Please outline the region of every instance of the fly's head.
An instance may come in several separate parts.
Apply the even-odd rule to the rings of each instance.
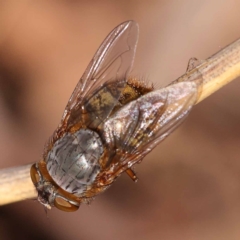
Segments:
[[[73,197],[69,194],[64,192],[61,188],[60,190],[55,183],[47,173],[45,166],[45,163],[41,162],[40,162],[33,165],[32,166],[30,172],[31,178],[35,186],[38,193],[38,200],[46,209],[50,209],[53,207],[55,207],[61,210],[68,212],[77,211],[80,205],[80,200],[73,196]]]

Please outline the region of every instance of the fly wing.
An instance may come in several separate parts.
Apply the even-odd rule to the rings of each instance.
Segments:
[[[82,126],[92,128],[98,127],[109,115],[116,104],[126,83],[126,80],[133,64],[138,38],[138,24],[133,21],[127,21],[114,28],[106,38],[98,49],[83,75],[79,81],[68,102],[59,125],[45,146],[43,157],[45,159],[48,152],[51,148],[56,140],[60,138],[67,131],[76,129]]]
[[[134,59],[138,37],[138,24],[133,21],[127,21],[116,27],[105,39],[97,51],[77,85],[67,105],[63,117],[63,121],[68,114],[68,121],[67,125],[71,126],[80,121],[87,127],[97,127],[99,123],[106,119],[116,104],[126,83],[126,79],[132,67]]]
[[[163,140],[185,119],[197,100],[199,92],[199,85],[195,82],[180,82],[162,89],[149,93],[132,102],[125,106],[117,112],[105,123],[105,134],[106,140],[110,146],[117,149],[117,154],[110,159],[109,165],[110,167],[106,169],[106,182],[110,182],[122,172],[126,170],[135,164],[140,162],[146,154],[147,154]]]

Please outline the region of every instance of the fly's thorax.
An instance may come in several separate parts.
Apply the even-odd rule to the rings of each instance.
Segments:
[[[62,189],[68,192],[77,196],[82,196],[91,186],[94,182],[101,169],[99,161],[103,152],[103,148],[102,141],[97,133],[89,129],[81,129],[72,134],[67,132],[62,138],[57,140],[54,144],[52,148],[49,152],[45,160],[47,169],[49,174],[56,184]]]

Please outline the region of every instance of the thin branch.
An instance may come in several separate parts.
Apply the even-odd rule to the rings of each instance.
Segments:
[[[201,102],[203,100],[227,84],[235,79],[240,76],[240,38],[238,40],[229,45],[212,56],[205,60],[201,61],[201,63],[190,71],[187,72],[176,80],[175,82],[182,81],[193,81],[197,79],[203,79],[202,91],[197,103]]]
[[[32,182],[30,176],[30,168],[32,164],[28,164],[30,165],[25,165],[23,166],[4,169],[0,170],[0,205],[4,205],[10,203],[20,201],[22,200],[35,198],[37,197],[37,193],[35,187]]]
[[[240,39],[226,47],[206,60],[202,61],[201,64],[192,69],[176,80],[176,82],[181,81],[193,81],[197,79],[203,79],[203,85],[201,94],[198,101],[198,103],[225,85],[232,81],[240,75]],[[37,197],[37,193],[33,184],[30,178],[30,168],[32,164],[28,165],[0,170],[0,205],[2,205],[14,202]]]

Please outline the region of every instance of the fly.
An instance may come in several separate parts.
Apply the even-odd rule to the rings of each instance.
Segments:
[[[38,192],[38,200],[48,209],[54,206],[64,211],[76,211],[82,203],[88,203],[97,195],[105,190],[125,171],[132,180],[136,181],[137,177],[132,169],[133,165],[141,162],[144,157],[174,130],[186,117],[199,97],[199,83],[192,81],[175,83],[159,90],[155,90],[142,81],[129,77],[133,63],[138,39],[138,24],[133,21],[127,21],[114,28],[100,46],[77,85],[68,102],[60,123],[45,147],[42,160],[32,166],[30,172],[32,180]]]

